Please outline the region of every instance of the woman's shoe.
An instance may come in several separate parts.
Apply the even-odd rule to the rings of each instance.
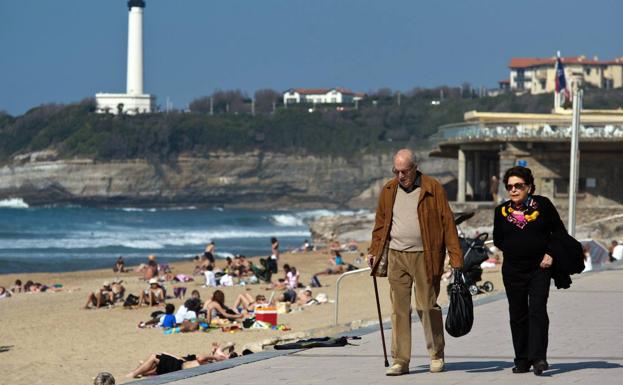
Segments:
[[[519,365],[512,368],[512,372],[516,374],[525,373],[529,372],[529,367]]]
[[[540,376],[542,375],[545,370],[548,370],[549,366],[546,360],[539,360],[533,363],[533,370],[535,375]]]

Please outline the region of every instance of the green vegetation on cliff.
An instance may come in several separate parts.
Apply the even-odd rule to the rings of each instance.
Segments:
[[[438,126],[462,121],[464,112],[471,110],[546,113],[552,109],[552,94],[519,96],[509,93],[494,97],[478,97],[472,93],[444,87],[444,99],[438,106],[430,102],[439,99],[441,89],[415,89],[407,95],[398,95],[386,90],[368,96],[355,110],[351,104],[338,111],[335,106],[323,106],[310,113],[309,106],[280,106],[273,114],[268,106],[253,116],[245,110],[245,103],[240,104],[240,109],[232,111],[227,104],[227,112],[215,109],[213,116],[199,108],[194,112],[177,112],[130,116],[100,115],[93,113],[93,100],[69,105],[44,105],[30,110],[22,116],[14,117],[0,112],[0,161],[5,162],[16,154],[53,148],[63,157],[86,156],[102,160],[117,159],[144,158],[154,161],[172,161],[181,153],[201,155],[211,151],[222,150],[240,152],[255,150],[306,154],[354,156],[363,152],[377,152],[408,144],[415,145],[437,131]],[[615,108],[623,105],[623,91],[587,90],[585,98],[585,108]],[[206,98],[199,98],[194,105],[200,105]]]

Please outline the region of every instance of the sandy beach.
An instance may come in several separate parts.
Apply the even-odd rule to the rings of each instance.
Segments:
[[[137,324],[150,318],[150,313],[161,308],[124,309],[120,306],[91,310],[83,309],[88,294],[97,289],[104,282],[119,277],[125,281],[127,293],[137,293],[147,285],[134,273],[116,274],[108,269],[65,273],[11,274],[0,276],[0,286],[10,287],[17,277],[24,282],[29,279],[49,285],[59,283],[63,285],[64,291],[52,293],[20,294],[0,301],[0,371],[3,383],[18,385],[23,384],[89,384],[99,371],[110,371],[119,383],[128,382],[123,376],[152,353],[164,351],[180,355],[209,352],[212,342],[235,342],[239,353],[245,346],[257,351],[260,342],[278,338],[300,338],[310,335],[328,335],[347,330],[359,321],[373,321],[377,318],[371,277],[365,273],[345,279],[341,286],[340,327],[332,328],[335,305],[330,303],[314,306],[279,316],[279,322],[289,326],[291,331],[261,330],[246,330],[232,334],[216,330],[183,334],[164,335],[162,329],[138,329]],[[301,282],[308,284],[313,273],[323,270],[328,266],[329,254],[325,251],[282,254],[279,264],[288,263],[296,267],[301,275]],[[231,306],[238,293],[247,292],[254,296],[261,293],[270,296],[265,284],[223,288],[227,304]],[[323,287],[314,289],[314,295],[326,292],[331,302],[335,299],[335,284],[337,276],[320,276]],[[378,279],[384,319],[390,317],[390,306],[387,279]],[[203,277],[198,276],[195,281],[179,285],[188,287],[188,296],[193,289],[199,290],[203,301],[211,296],[214,288],[202,288]],[[499,268],[485,270],[483,278],[494,283],[496,292],[502,289]],[[175,273],[191,274],[194,262],[173,263]],[[346,263],[352,263],[358,253],[343,253]],[[447,303],[444,282],[439,304]],[[182,304],[183,300],[169,300],[177,307]],[[219,266],[225,265],[225,261],[216,261]],[[368,246],[363,244],[359,246],[363,250]]]

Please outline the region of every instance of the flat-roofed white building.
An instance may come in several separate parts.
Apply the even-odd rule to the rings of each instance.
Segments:
[[[353,103],[357,100],[361,100],[365,95],[361,93],[357,93],[344,88],[338,87],[336,88],[323,88],[313,89],[301,88],[289,89],[283,93],[283,102],[285,105],[290,104],[309,103],[314,104],[342,104]]]

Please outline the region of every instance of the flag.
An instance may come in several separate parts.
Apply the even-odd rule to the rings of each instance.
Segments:
[[[565,73],[563,65],[560,57],[557,57],[555,68],[555,89],[556,93],[560,95],[559,98],[559,105],[564,107],[570,103],[570,94],[567,88]]]

